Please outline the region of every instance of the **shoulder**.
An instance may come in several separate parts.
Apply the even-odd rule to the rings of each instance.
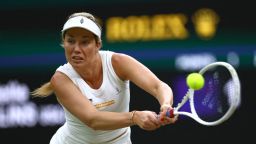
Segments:
[[[58,71],[56,71],[51,78],[51,80],[50,81],[52,86],[55,87],[56,86],[60,86],[64,84],[69,81],[71,80],[67,77],[69,76],[67,76],[63,73]]]
[[[113,54],[111,58],[112,65],[114,69],[118,69],[123,67],[126,66],[127,66],[128,60],[129,62],[132,58],[132,57],[126,54],[120,53],[113,53]]]
[[[117,64],[125,64],[122,62],[128,61],[134,58],[132,58],[132,57],[126,54],[120,53],[113,53],[112,56],[112,60],[111,58],[112,62],[112,63]]]
[[[111,61],[112,63],[113,68],[118,76],[123,80],[127,80],[128,76],[127,78],[127,73],[131,72],[130,71],[129,69],[132,69],[133,65],[136,60],[132,57],[126,54],[120,53],[113,53]]]
[[[112,64],[114,62],[121,62],[128,59],[131,59],[132,57],[126,54],[122,53],[120,53],[112,51],[105,50],[101,50],[98,52],[102,55],[105,55],[111,57]]]

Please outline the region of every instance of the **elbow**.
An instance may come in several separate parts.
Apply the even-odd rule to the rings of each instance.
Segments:
[[[98,125],[93,124],[92,123],[89,127],[94,130],[96,131],[97,130],[102,130],[98,127],[96,126]]]
[[[163,82],[161,82],[162,87],[163,87],[167,89],[171,89],[169,85],[167,83]]]
[[[167,87],[168,87],[168,85],[162,81],[160,81],[155,85],[153,91],[154,89],[154,93],[156,96],[159,92]]]
[[[94,130],[99,130],[99,127],[98,129],[96,122],[95,124],[95,120],[87,120],[85,123],[87,126]]]
[[[171,87],[166,83],[165,82],[161,81],[161,83],[159,87],[164,88],[162,89],[167,89],[171,90]]]
[[[153,93],[155,96],[159,94],[159,93],[166,92],[172,95],[173,94],[172,91],[171,87],[169,85],[162,81],[159,82],[161,83],[158,83],[155,87],[153,91]]]
[[[99,119],[98,121],[95,114],[94,114],[89,117],[85,119],[87,120],[84,120],[84,123],[89,127],[94,130],[101,130],[99,126]]]
[[[172,89],[167,83],[163,82],[162,83],[163,88],[167,91],[172,95],[173,95],[173,93]]]

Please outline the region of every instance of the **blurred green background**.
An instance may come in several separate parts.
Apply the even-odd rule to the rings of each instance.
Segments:
[[[176,88],[176,77],[184,76],[189,72],[199,70],[202,66],[215,61],[223,61],[231,63],[237,70],[241,80],[242,88],[242,105],[233,118],[228,122],[222,125],[214,127],[208,127],[202,126],[191,120],[180,121],[175,125],[165,127],[153,132],[143,131],[137,127],[133,127],[132,138],[134,144],[142,143],[149,144],[172,142],[181,143],[216,143],[233,142],[244,143],[253,141],[253,133],[246,132],[250,129],[253,130],[255,118],[254,114],[255,104],[254,88],[256,60],[256,25],[254,4],[247,0],[243,1],[185,0],[110,0],[106,1],[102,0],[25,0],[21,1],[11,0],[0,2],[0,14],[1,18],[0,27],[0,94],[0,129],[1,143],[15,143],[19,142],[26,143],[49,143],[49,139],[62,123],[63,115],[59,114],[58,108],[53,111],[45,111],[51,113],[52,119],[48,114],[48,122],[53,122],[45,125],[41,122],[40,116],[48,106],[58,106],[55,97],[50,97],[46,99],[32,99],[27,90],[23,101],[15,98],[21,87],[31,91],[50,79],[57,67],[65,63],[63,49],[60,45],[61,41],[60,32],[64,23],[69,15],[75,12],[85,11],[94,14],[101,22],[103,29],[103,50],[111,50],[131,55],[147,66],[161,79]],[[159,107],[153,98],[135,86],[131,84],[131,109],[141,110],[146,109],[158,111]],[[142,29],[150,32],[148,40],[137,36]],[[35,121],[25,121],[25,116],[29,117],[32,110]],[[112,40],[107,35],[113,31],[119,36]],[[114,18],[118,18],[122,20],[111,25],[107,22]],[[11,123],[7,123],[11,116],[17,118]],[[18,117],[9,114],[14,107],[18,109],[12,113]],[[186,31],[186,37],[180,33],[182,29]],[[119,29],[112,30],[116,24]],[[31,106],[27,112],[27,105]],[[144,22],[141,28],[140,22]],[[57,113],[59,117],[53,117]],[[213,29],[214,33],[208,32]],[[211,11],[200,11],[206,9]],[[13,99],[7,98],[11,95]],[[158,31],[160,35],[156,36]],[[14,79],[15,83],[11,83]]]

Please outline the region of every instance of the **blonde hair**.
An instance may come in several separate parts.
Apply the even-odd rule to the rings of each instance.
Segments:
[[[50,96],[54,92],[50,82],[48,82],[44,84],[40,87],[31,92],[31,95],[34,97],[45,97]]]

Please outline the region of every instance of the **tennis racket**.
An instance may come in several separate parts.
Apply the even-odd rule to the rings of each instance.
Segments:
[[[229,64],[225,62],[215,62],[205,66],[198,72],[203,76],[205,80],[205,84],[203,88],[199,90],[196,90],[189,88],[187,92],[181,101],[177,106],[172,109],[167,111],[166,116],[170,117],[174,117],[176,115],[184,115],[194,119],[196,121],[203,125],[212,126],[220,124],[229,119],[236,109],[239,107],[241,99],[240,92],[241,94],[240,82],[239,78],[235,69]],[[189,101],[190,112],[182,110],[182,108],[187,101]]]

